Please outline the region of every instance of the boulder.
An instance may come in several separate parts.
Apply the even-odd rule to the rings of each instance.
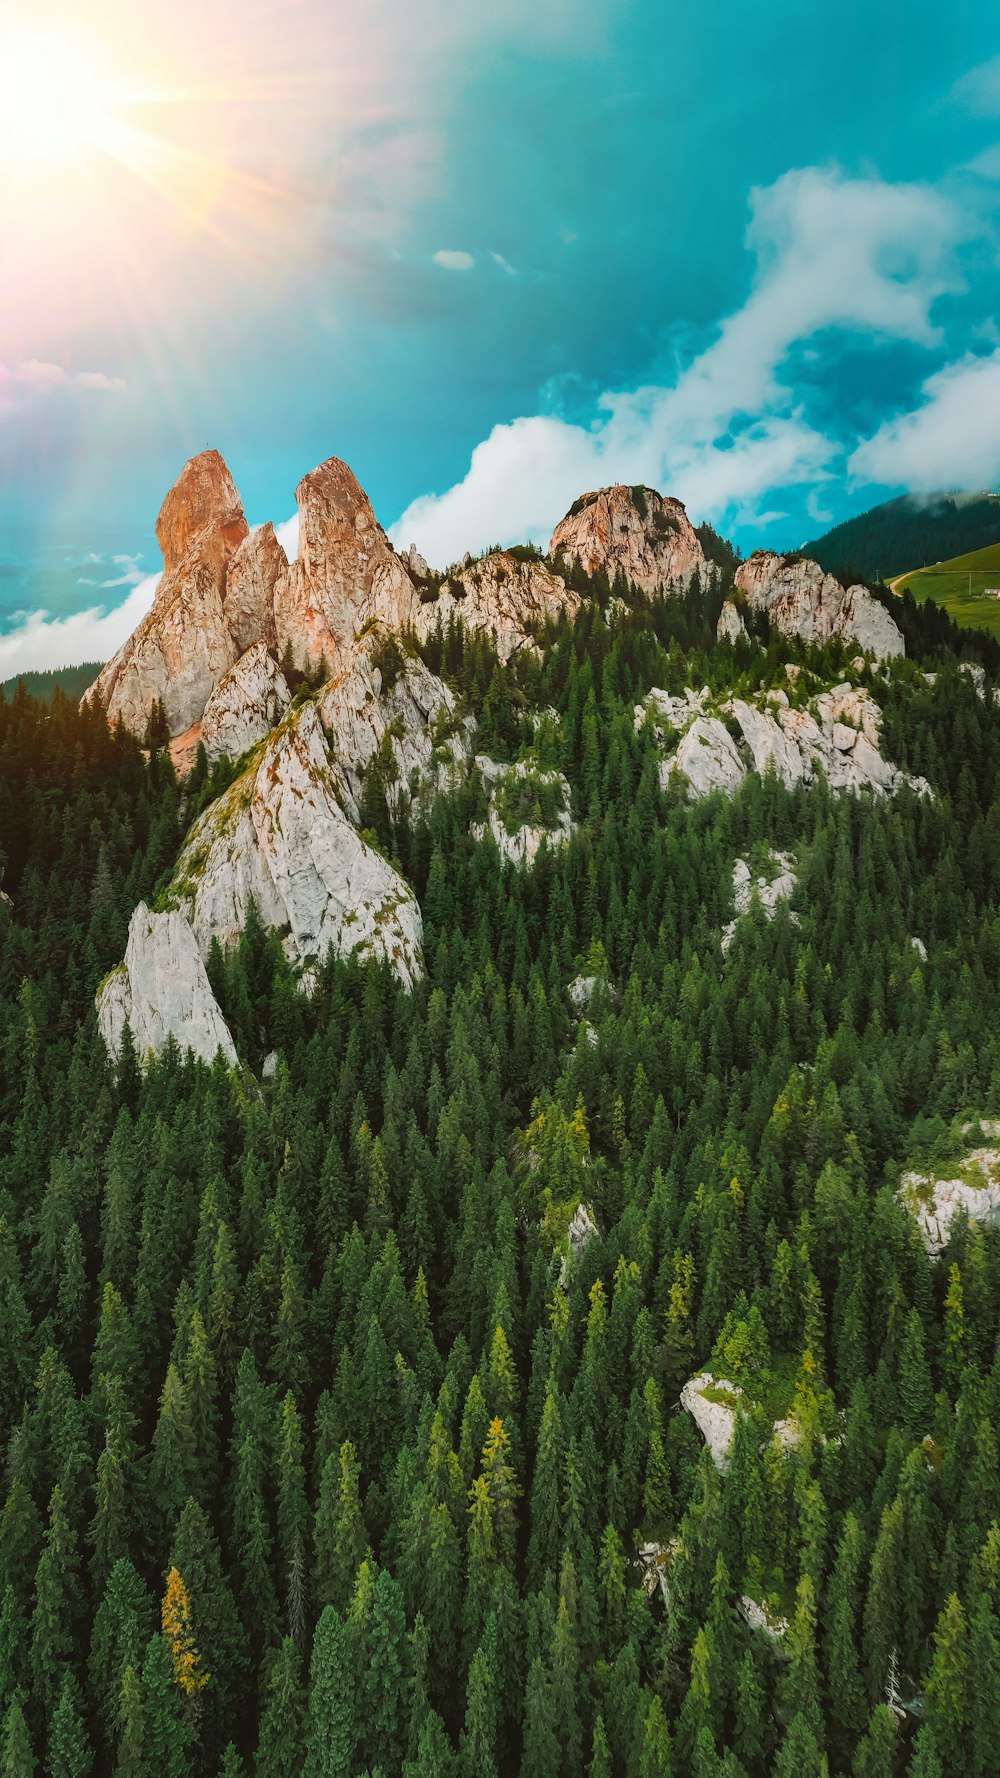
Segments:
[[[822,645],[835,638],[848,641],[881,660],[905,654],[903,635],[888,611],[865,587],[858,585],[845,589],[835,577],[825,573],[816,561],[781,556],[768,551],[756,551],[736,571],[735,584],[745,595],[751,609],[766,612],[772,625],[783,634],[797,637],[807,643]]]
[[[612,582],[620,574],[637,590],[649,595],[684,591],[698,575],[710,571],[699,539],[681,503],[650,488],[616,485],[583,495],[554,530],[548,551],[553,562],[562,557],[579,564],[590,577],[602,570]]]
[[[465,774],[471,754],[469,740],[471,721],[459,717],[453,692],[419,659],[380,631],[364,640],[346,671],[336,676],[321,692],[318,708],[330,745],[340,799],[351,819],[358,819],[365,774],[385,742],[392,751],[392,778],[385,788],[389,805],[394,808],[402,790],[414,785],[432,793],[452,787]]]
[[[380,623],[396,631],[414,622],[420,603],[410,576],[375,517],[371,503],[347,465],[333,457],[303,478],[296,491],[299,516],[299,554],[277,581],[274,591],[275,630],[279,655],[288,644],[299,666],[314,666],[324,659],[332,670],[344,670],[349,654],[368,626]]]
[[[263,923],[282,932],[288,956],[305,971],[306,984],[331,947],[340,955],[356,952],[385,959],[407,986],[421,973],[421,917],[413,892],[385,858],[360,839],[341,805],[320,719],[313,702],[294,710],[252,756],[244,773],[194,824],[176,866],[169,892],[191,922],[204,956],[216,938],[225,949],[239,940],[253,898]]]
[[[532,644],[532,631],[565,613],[571,620],[579,609],[580,597],[538,557],[522,557],[509,551],[497,551],[452,572],[443,584],[437,598],[420,605],[414,622],[418,635],[425,637],[458,618],[468,630],[487,632],[502,662],[507,662],[519,650]]]
[[[179,911],[153,912],[141,902],[131,916],[125,959],[101,984],[96,1001],[99,1028],[111,1058],[120,1056],[125,1026],[129,1024],[139,1058],[159,1053],[171,1036],[180,1047],[211,1063],[219,1050],[231,1066],[237,1061],[234,1042],[213,994],[193,930]]]
[[[727,600],[723,605],[716,629],[717,640],[726,641],[735,646],[739,641],[747,639],[747,633],[741,613],[733,601]]]
[[[208,699],[201,724],[201,739],[211,762],[224,755],[236,760],[259,743],[281,719],[291,702],[291,695],[284,677],[262,640],[249,648],[228,671]]]

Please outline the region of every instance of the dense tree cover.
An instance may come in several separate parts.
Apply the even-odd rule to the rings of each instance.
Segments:
[[[32,698],[50,701],[58,688],[71,700],[78,700],[97,678],[103,663],[89,662],[74,666],[54,669],[28,671],[5,682],[0,689],[8,700],[13,698],[20,684]]]
[[[22,695],[0,707],[0,820],[12,906],[0,909],[0,1401],[5,1459],[0,1547],[0,1770],[6,1774],[355,1778],[575,1778],[842,1773],[986,1778],[1000,1742],[999,1234],[959,1224],[933,1267],[893,1189],[906,1156],[947,1154],[951,1120],[1000,1109],[1000,716],[949,659],[949,637],[926,634],[933,686],[906,662],[883,689],[888,753],[930,779],[935,799],[853,800],[751,779],[738,797],[691,804],[660,784],[654,741],[633,710],[649,685],[767,683],[792,651],[779,640],[712,647],[718,591],[647,608],[600,598],[513,669],[453,627],[426,650],[479,718],[479,746],[567,773],[578,830],[570,847],[519,873],[467,833],[475,786],[427,809],[370,798],[375,835],[416,885],[424,914],[427,978],[408,994],[380,967],[330,958],[311,1002],[299,996],[278,940],[251,917],[239,951],[209,964],[245,1068],[205,1067],[170,1051],[143,1072],[130,1052],[109,1068],[91,1009],[97,980],[121,954],[129,910],[160,879],[209,780],[181,794],[166,761],[56,699],[50,715]],[[677,1395],[686,1378],[712,1358],[747,1390],[727,1475],[718,1475]],[[746,918],[723,957],[733,861],[769,845],[797,850],[800,884],[792,907]],[[738,1613],[744,1593],[790,1619],[777,1645]],[[564,1264],[566,1225],[582,1199],[601,1232]],[[663,1550],[665,1588],[646,1593],[635,1558],[646,1541]],[[575,1016],[567,988],[580,969],[598,979],[586,1019]],[[798,1448],[768,1442],[775,1405],[795,1411]],[[839,674],[834,649],[810,664]]]
[[[869,580],[893,576],[993,544],[1000,541],[1000,495],[964,497],[944,493],[920,498],[901,496],[837,525],[816,540],[803,545],[802,551],[833,573],[852,571],[854,577]]]

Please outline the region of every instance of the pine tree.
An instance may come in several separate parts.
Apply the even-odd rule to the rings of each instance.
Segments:
[[[68,1675],[63,1684],[58,1704],[52,1719],[48,1740],[47,1767],[48,1778],[86,1778],[92,1769],[93,1757],[80,1711],[78,1687],[72,1675]]]
[[[320,1618],[313,1645],[306,1724],[306,1756],[302,1778],[350,1778],[356,1735],[354,1704],[354,1686],[349,1639],[344,1621],[333,1605],[327,1605]]]
[[[261,1717],[254,1771],[256,1778],[283,1778],[302,1769],[304,1754],[304,1726],[305,1700],[301,1682],[299,1657],[292,1638],[285,1637],[272,1661],[267,1680],[264,1707]]]

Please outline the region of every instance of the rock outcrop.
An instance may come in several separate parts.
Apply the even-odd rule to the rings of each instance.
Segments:
[[[112,721],[120,720],[132,731],[141,735],[157,702],[163,704],[171,736],[179,735],[200,719],[209,696],[240,652],[227,623],[225,607],[226,577],[230,559],[249,531],[232,478],[218,453],[210,450],[189,462],[163,504],[156,529],[164,556],[164,569],[151,610],[100,675],[86,697],[100,696]]]
[[[752,610],[766,612],[772,625],[783,634],[797,637],[805,642],[822,645],[835,638],[852,642],[881,661],[906,653],[902,634],[888,611],[865,587],[858,585],[845,589],[835,577],[825,573],[815,561],[756,551],[736,571],[735,582]]]
[[[648,595],[683,591],[707,566],[702,546],[682,504],[650,488],[615,485],[581,496],[553,532],[549,553],[553,562],[563,557],[580,564],[590,577],[602,570],[612,582],[620,574],[634,587]]]
[[[731,795],[737,790],[746,776],[746,767],[726,726],[719,718],[697,715],[686,731],[673,758],[661,768],[661,777],[665,784],[675,772],[687,780],[690,796],[698,798],[719,790]]]
[[[223,677],[208,699],[201,724],[201,737],[211,762],[221,756],[237,759],[265,738],[281,719],[291,702],[291,695],[284,677],[264,643],[260,641],[249,647]]]
[[[563,577],[549,569],[541,559],[499,550],[462,566],[445,579],[436,598],[420,605],[414,621],[418,635],[424,636],[458,618],[467,629],[488,633],[502,662],[507,662],[518,650],[531,645],[532,631],[565,613],[572,620],[580,606],[579,594],[567,587]]]
[[[473,828],[473,837],[480,839],[490,832],[504,859],[518,866],[532,866],[543,843],[551,850],[568,844],[575,830],[570,811],[570,791],[565,775],[554,771],[543,771],[525,760],[508,766],[484,756],[476,756],[475,763],[490,791],[486,823]]]
[[[732,795],[750,769],[762,774],[771,768],[788,788],[814,782],[822,773],[834,791],[856,793],[869,788],[879,795],[894,795],[907,786],[922,795],[930,793],[928,783],[893,766],[880,753],[881,711],[868,691],[843,683],[813,695],[805,708],[792,707],[784,690],[762,691],[755,702],[737,697],[717,705],[718,714],[710,714],[712,699],[708,688],[685,692],[683,698],[653,689],[636,709],[637,726],[650,717],[665,747],[660,779],[666,787],[675,771],[686,776],[692,796],[702,796],[721,789]],[[673,733],[681,733],[680,744],[672,754],[668,751]],[[730,728],[735,725],[739,732],[739,746]]]
[[[750,912],[755,900],[769,919],[773,916],[780,902],[789,899],[794,892],[796,881],[793,855],[785,852],[778,852],[770,855],[770,871],[754,875],[749,862],[743,858],[737,858],[733,868],[733,886],[734,918],[723,930],[721,944],[723,952],[727,952],[735,935],[738,921]]]
[[[250,532],[233,554],[226,574],[225,607],[227,625],[238,650],[244,652],[260,641],[270,650],[276,647],[277,639],[274,604],[276,586],[289,569],[287,557],[275,534],[273,524],[269,522]]]
[[[747,639],[747,632],[741,613],[733,601],[725,600],[716,628],[717,640],[726,641],[735,646],[739,641]]]
[[[347,671],[330,682],[321,692],[318,708],[330,745],[340,799],[351,819],[358,819],[365,775],[382,747],[389,747],[392,766],[385,786],[388,805],[394,808],[402,789],[447,790],[463,776],[470,758],[470,722],[459,717],[453,692],[417,657],[404,651],[396,640],[380,632],[364,640]]]
[[[961,1211],[973,1222],[986,1226],[1000,1226],[1000,1149],[981,1147],[968,1152],[952,1178],[939,1178],[912,1170],[905,1172],[900,1180],[900,1197],[915,1218],[930,1257],[936,1258],[946,1246],[952,1220]]]
[[[234,1042],[212,991],[193,930],[179,911],[153,913],[141,902],[131,917],[125,961],[104,980],[97,994],[98,1024],[108,1052],[115,1060],[120,1055],[126,1023],[130,1028],[139,1058],[160,1052],[171,1036],[182,1050],[189,1050],[210,1064],[219,1050],[231,1066],[237,1061]]]
[[[382,855],[363,842],[341,807],[319,715],[311,702],[289,715],[252,758],[246,771],[195,823],[176,866],[169,893],[190,921],[205,957],[214,938],[225,948],[237,941],[253,898],[263,923],[282,932],[289,957],[306,972],[306,984],[331,947],[341,955],[356,951],[388,961],[404,983],[410,984],[421,971],[421,918],[413,892]]]
[[[274,615],[279,652],[289,645],[297,665],[315,666],[324,658],[332,671],[344,670],[347,656],[369,625],[381,623],[396,631],[416,621],[420,601],[409,572],[387,539],[367,497],[347,464],[333,457],[303,478],[296,491],[299,516],[299,554],[274,586]]]

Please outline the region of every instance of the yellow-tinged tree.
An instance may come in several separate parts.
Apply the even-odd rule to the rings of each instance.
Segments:
[[[172,1567],[168,1574],[161,1615],[162,1631],[170,1646],[172,1669],[174,1682],[187,1697],[193,1697],[205,1687],[210,1677],[208,1673],[201,1670],[201,1656],[195,1644],[191,1628],[190,1601],[185,1582],[176,1567]]]

